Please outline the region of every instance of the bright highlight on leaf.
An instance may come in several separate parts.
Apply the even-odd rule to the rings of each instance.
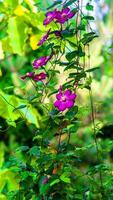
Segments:
[[[39,48],[37,44],[40,39],[40,35],[31,35],[30,38],[30,46],[31,46],[33,50],[35,50]]]
[[[28,28],[27,23],[26,25],[24,21],[23,23],[23,20],[19,17],[11,17],[10,19],[9,17],[8,25],[8,29],[9,43],[12,48],[14,53],[16,53],[20,55],[23,55],[24,48],[25,42],[26,41],[28,36],[27,34]]]
[[[23,16],[24,14],[29,12],[28,9],[27,9],[21,5],[18,5],[15,10],[15,12],[14,10],[15,15],[19,16]]]

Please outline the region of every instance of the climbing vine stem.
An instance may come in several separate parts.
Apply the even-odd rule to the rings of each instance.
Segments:
[[[91,110],[92,121],[93,127],[94,140],[96,148],[97,155],[96,153],[97,157],[97,161],[100,162],[101,158],[100,160],[100,153],[97,139],[96,134],[96,128],[95,117],[94,104],[93,99],[92,88],[90,84],[89,93],[90,102]],[[99,170],[100,184],[101,194],[104,199],[104,188],[103,183],[102,172],[100,168]],[[87,47],[88,55],[88,68],[90,69],[91,66],[90,61],[90,46],[89,44],[87,45],[88,49]],[[89,74],[89,79],[91,76],[89,72]]]

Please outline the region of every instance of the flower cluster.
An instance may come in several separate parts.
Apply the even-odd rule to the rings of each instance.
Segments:
[[[64,8],[66,9],[61,9],[63,10],[59,11],[55,9],[54,11],[48,12],[46,14],[46,18],[43,23],[44,25],[48,25],[50,23],[54,20],[58,23],[63,24],[70,19],[75,15],[75,12],[73,12],[68,8]]]
[[[40,46],[44,44],[48,39],[50,34],[54,33],[56,37],[60,37],[62,36],[61,33],[63,29],[62,30],[62,25],[70,19],[75,15],[75,12],[71,11],[68,7],[66,8],[65,8],[60,11],[59,11],[56,9],[52,11],[46,13],[46,18],[45,18],[43,23],[45,26],[49,24],[53,21],[55,21],[55,23],[59,23],[61,26],[60,25],[60,30],[55,30],[54,32],[50,32],[51,30],[50,28],[46,33],[40,40],[37,45]],[[68,90],[62,91],[62,88],[60,88],[57,95],[56,94],[56,99],[58,99],[54,102],[54,106],[58,108],[59,111],[63,111],[72,107],[73,107],[75,101],[76,95],[74,92],[73,94],[71,90]],[[23,80],[27,78],[29,78],[35,82],[42,81],[47,78],[47,74],[43,72],[42,72],[38,74],[34,72],[29,72],[25,75],[21,77]],[[33,68],[36,70],[41,67],[44,69],[43,66],[47,64],[48,61],[52,58],[53,54],[53,48],[52,51],[51,55],[47,56],[43,56],[34,60],[33,64]]]
[[[22,80],[23,78],[23,80],[27,78],[30,78],[36,82],[44,80],[47,76],[48,75],[43,72],[38,74],[35,74],[35,72],[27,72],[29,73],[25,73],[27,74],[21,77]]]
[[[25,73],[27,74],[21,77],[22,80],[23,78],[23,80],[27,78],[31,78],[32,80],[36,82],[41,81],[45,79],[46,79],[47,75],[46,73],[42,72],[38,74],[35,74],[35,72],[27,72],[29,73]],[[35,60],[34,60],[33,64],[33,68],[36,69],[37,69],[45,65],[46,65],[47,62],[51,59],[52,55],[50,56],[44,56]]]

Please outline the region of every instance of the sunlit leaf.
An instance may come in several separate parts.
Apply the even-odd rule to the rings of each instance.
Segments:
[[[23,22],[22,18],[18,17],[11,17],[10,19],[9,17],[8,24],[8,29],[9,41],[10,45],[12,48],[14,53],[16,53],[20,55],[24,54],[23,53],[24,48],[27,37],[27,29],[28,29],[27,25]]]

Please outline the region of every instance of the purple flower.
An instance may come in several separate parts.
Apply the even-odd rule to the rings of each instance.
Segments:
[[[53,56],[46,56],[39,58],[34,61],[33,64],[34,68],[37,69],[42,66],[46,64],[51,58]]]
[[[59,91],[57,95],[56,94],[56,99],[58,99],[54,102],[54,106],[58,108],[59,111],[63,111],[70,108],[74,106],[75,98],[76,98],[76,94],[74,92],[73,94],[71,90],[67,90],[63,92],[62,91],[60,88]]]
[[[50,28],[47,32],[38,43],[37,45],[40,46],[41,45],[48,39],[49,35],[51,29]]]
[[[38,74],[35,74],[33,78],[34,81],[36,82],[44,80],[47,76],[47,74],[46,74],[42,72],[43,73]]]
[[[27,74],[21,77],[22,80],[23,78],[23,80],[29,77],[30,78],[32,78],[34,76],[34,72],[27,72],[29,73],[25,73]]]
[[[43,23],[45,25],[47,25],[55,19],[57,20],[55,21],[61,24],[63,24],[70,19],[75,15],[75,12],[70,11],[70,9],[68,8],[64,8],[66,9],[62,9],[62,11],[58,11],[55,9],[54,11],[48,12],[46,14],[46,18]]]
[[[56,17],[55,17],[58,23],[63,24],[70,19],[75,15],[75,13],[69,10],[71,9],[68,8],[66,8],[61,11],[56,11]]]
[[[47,25],[55,19],[56,14],[56,10],[49,12],[46,13],[46,18],[43,23],[45,25]]]

